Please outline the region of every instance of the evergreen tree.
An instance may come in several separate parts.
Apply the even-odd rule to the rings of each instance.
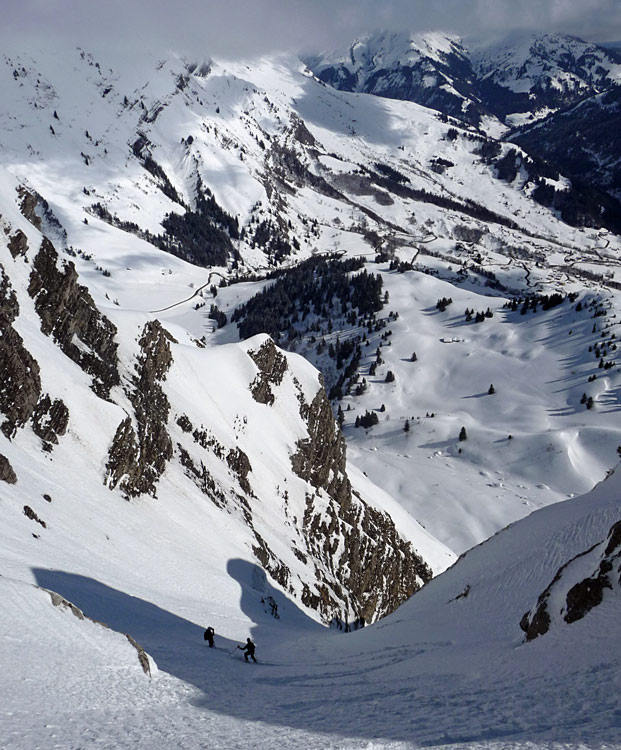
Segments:
[[[408,419],[407,420],[406,418],[403,429],[407,434],[410,430],[410,423]],[[621,451],[621,447],[620,445],[620,449]]]
[[[465,426],[462,426],[459,435],[459,441],[465,441],[467,438],[467,434]]]

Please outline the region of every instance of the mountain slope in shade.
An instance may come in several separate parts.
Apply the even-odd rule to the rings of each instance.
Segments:
[[[544,34],[518,37],[491,44],[472,45],[471,50],[472,64],[480,80],[485,100],[493,104],[498,114],[510,124],[519,124],[521,119],[537,119],[546,114],[571,105],[586,97],[619,85],[621,81],[621,57],[615,52],[574,37],[557,34]]]
[[[357,91],[417,102],[460,120],[482,126],[492,133],[502,133],[500,122],[510,126],[542,118],[549,113],[571,105],[587,96],[618,86],[621,79],[621,59],[617,52],[568,36],[557,34],[517,35],[492,42],[462,39],[438,33],[422,35],[380,32],[357,39],[345,52],[326,53],[305,60],[320,79],[341,90]]]
[[[535,152],[556,165],[566,174],[591,185],[605,190],[617,197],[621,196],[621,152],[619,136],[621,105],[621,88],[615,87],[603,93],[589,97],[574,106],[560,111],[532,126],[525,126],[511,137],[514,141],[530,152]]]

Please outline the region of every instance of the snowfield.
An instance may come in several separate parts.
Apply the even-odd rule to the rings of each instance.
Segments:
[[[611,527],[621,519],[619,459],[621,370],[615,361],[621,311],[621,239],[603,229],[571,227],[534,200],[525,164],[510,183],[480,153],[485,136],[413,103],[331,90],[291,55],[236,62],[190,61],[175,55],[122,71],[80,49],[24,52],[15,46],[0,65],[0,252],[0,351],[14,333],[40,366],[40,394],[62,402],[69,412],[66,430],[47,446],[28,420],[0,433],[1,472],[0,502],[0,747],[12,750],[43,748],[277,748],[511,750],[621,749],[620,572],[617,556],[599,602],[571,625],[564,620],[566,591],[552,586],[549,630],[528,644],[519,623],[569,562],[563,585],[596,577]],[[342,396],[347,460],[325,480],[333,483],[345,470],[353,492],[338,502],[368,509],[361,531],[330,515],[336,503],[326,490],[292,470],[292,457],[310,437],[309,412],[321,386],[317,367],[334,367],[316,347],[362,334],[354,325],[299,337],[288,353],[275,349],[264,332],[242,342],[230,315],[271,282],[265,273],[331,252],[365,261],[364,269],[381,277],[387,299],[377,318],[387,326],[368,337],[357,376],[367,386]],[[46,333],[30,286],[44,236],[58,250],[57,272],[71,264],[102,314],[117,328],[118,380],[103,398],[94,394],[92,377]],[[322,597],[337,596],[346,621],[355,617],[342,583],[349,573],[346,547],[379,518],[385,537],[371,542],[363,579],[383,553],[393,526],[402,543],[369,600],[400,588],[393,572],[412,549],[436,576],[391,615],[352,633],[322,623]],[[147,395],[143,423],[161,420],[172,450],[152,491],[132,496],[112,476],[110,452],[122,425],[140,432],[134,389],[144,363],[141,339],[151,323],[172,355]],[[224,264],[200,267],[153,245],[167,215],[196,210],[202,184],[241,230]],[[9,382],[15,359],[9,349],[0,383],[0,404],[13,409],[29,384]],[[253,394],[264,373],[255,356],[265,347],[284,368],[266,375],[271,402]],[[253,236],[269,222],[291,249],[281,257]],[[556,293],[564,298],[556,307],[522,310],[524,295]],[[251,636],[260,663],[247,665],[237,647]],[[379,422],[367,431],[354,423],[368,409]],[[208,314],[213,303],[230,319],[221,329]],[[202,634],[208,624],[216,630],[216,649],[208,649]],[[94,353],[76,334],[72,342],[84,355]],[[147,408],[160,399],[170,404],[154,416]],[[443,37],[433,37],[429,49],[442,51]],[[317,536],[305,538],[314,512]],[[27,221],[28,195],[37,206]],[[499,155],[516,147],[498,142]],[[369,374],[378,351],[383,363]],[[24,252],[13,251],[21,232]]]
[[[517,748],[619,747],[621,742],[618,631],[620,611],[619,582],[604,594],[603,603],[574,624],[561,623],[535,641],[526,644],[518,622],[565,561],[605,538],[612,524],[619,519],[619,478],[615,474],[588,495],[537,511],[474,549],[391,616],[374,626],[348,634],[320,628],[279,593],[246,561],[231,559],[228,564],[229,591],[197,574],[194,583],[201,597],[188,597],[190,580],[176,595],[164,589],[160,567],[137,553],[132,566],[142,577],[139,594],[120,582],[116,587],[74,572],[81,562],[68,551],[64,570],[40,564],[31,571],[35,583],[56,590],[91,616],[135,637],[159,666],[149,679],[141,670],[135,651],[119,636],[52,604],[47,593],[3,576],[2,649],[4,696],[0,725],[6,748],[87,746],[132,747],[233,747],[394,748],[400,747]],[[235,646],[249,633],[257,645],[258,664],[245,664]],[[275,620],[259,603],[268,594],[278,601],[280,618]],[[201,638],[204,624],[216,627],[216,649],[210,650]],[[118,559],[109,557],[107,578],[118,568]]]

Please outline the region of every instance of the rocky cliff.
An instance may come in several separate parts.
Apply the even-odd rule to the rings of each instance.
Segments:
[[[551,628],[560,626],[561,622],[570,624],[582,619],[593,609],[601,606],[606,597],[618,597],[621,590],[621,520],[612,526],[605,540],[577,555],[560,567],[552,581],[539,596],[536,605],[523,615],[520,626],[526,635],[526,640],[530,641],[547,633]]]

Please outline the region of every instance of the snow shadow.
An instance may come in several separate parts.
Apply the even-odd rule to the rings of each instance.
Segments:
[[[582,725],[591,720],[583,696],[601,690],[601,673],[596,668],[576,675],[581,680],[577,703],[565,708],[567,697],[563,682],[549,702],[550,675],[522,678],[483,676],[485,670],[446,670],[446,659],[458,658],[449,641],[387,642],[369,628],[346,635],[326,630],[310,619],[290,600],[270,584],[260,567],[244,560],[230,560],[227,572],[241,585],[241,608],[250,618],[259,664],[245,664],[235,642],[216,635],[216,648],[210,650],[203,641],[203,627],[154,604],[84,576],[58,570],[33,569],[38,584],[63,596],[90,616],[134,637],[155,659],[160,669],[196,687],[199,693],[164,683],[163,692],[196,709],[245,722],[258,722],[253,736],[259,737],[263,725],[266,739],[260,747],[278,747],[278,736],[290,748],[288,733],[292,728],[317,733],[313,747],[342,746],[344,738],[414,742],[417,748],[468,742],[482,746],[504,737],[527,741],[552,728],[555,741],[582,739]],[[427,661],[417,669],[416,661],[439,648],[440,670],[431,669],[437,662]],[[266,598],[272,596],[278,607],[278,620],[265,605]],[[230,727],[241,735],[246,727],[223,722],[223,731]],[[304,630],[286,628],[297,621],[305,626]],[[348,643],[346,655],[338,645]]]
[[[205,627],[211,623],[196,624],[153,603],[111,587],[93,578],[60,570],[33,568],[37,585],[57,593],[83,611],[85,615],[106,625],[116,631],[131,635],[155,660],[159,669],[195,686],[210,695],[209,707],[227,713],[228,697],[220,706],[212,704],[211,692],[214,688],[214,668],[218,671],[218,682],[237,679],[235,671],[244,666],[242,653],[236,649],[242,642],[227,638],[216,632],[216,649],[207,648],[203,635]],[[268,644],[308,633],[320,633],[326,629],[309,617],[281,592],[270,584],[264,571],[258,565],[242,560],[231,560],[228,564],[228,573],[239,583],[241,590],[240,607],[252,623],[251,635],[257,646],[257,658],[262,662],[262,648]]]
[[[253,640],[260,641],[265,637],[269,640],[274,640],[274,629],[293,629],[298,633],[302,631],[320,632],[325,629],[310,618],[291,600],[280,591],[271,585],[264,570],[254,563],[241,559],[230,559],[227,564],[227,572],[241,587],[240,609],[254,624],[251,635]],[[283,624],[284,628],[278,626]]]
[[[119,632],[131,635],[156,661],[159,669],[194,684],[204,678],[204,669],[197,671],[195,662],[200,649],[205,647],[203,636],[204,627],[176,615],[152,603],[113,588],[95,579],[63,571],[34,568],[33,572],[38,585],[59,594],[82,610],[86,616],[102,623]]]

